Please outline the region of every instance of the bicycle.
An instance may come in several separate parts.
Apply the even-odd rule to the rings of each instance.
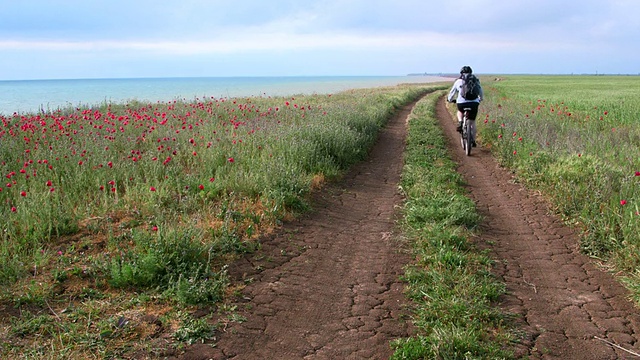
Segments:
[[[475,120],[470,119],[470,114],[471,108],[463,108],[463,123],[461,135],[461,144],[464,151],[468,157],[471,153],[471,148],[475,146],[475,141],[472,130],[475,125]]]

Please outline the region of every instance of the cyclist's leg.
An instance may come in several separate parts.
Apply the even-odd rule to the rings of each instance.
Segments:
[[[476,122],[475,120],[471,120],[470,123],[470,127],[472,139],[472,146],[475,147],[476,145]]]
[[[467,104],[471,109],[470,114],[469,116],[472,121],[470,123],[471,133],[473,140],[473,146],[477,145],[475,141],[476,137],[476,119],[478,112],[479,103],[475,102],[472,102]]]
[[[457,106],[457,114],[458,122],[456,130],[459,132],[462,132],[463,112],[463,108],[465,107],[461,105],[463,104],[458,103]]]

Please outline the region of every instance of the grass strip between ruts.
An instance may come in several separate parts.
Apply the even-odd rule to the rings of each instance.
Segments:
[[[409,265],[404,276],[407,297],[412,301],[412,320],[416,330],[413,337],[395,340],[392,344],[395,352],[391,359],[502,359],[513,357],[508,350],[508,343],[514,339],[506,325],[505,316],[494,303],[505,290],[504,284],[498,281],[490,272],[492,261],[470,242],[469,238],[480,219],[474,204],[465,194],[463,182],[448,154],[445,137],[436,119],[435,110],[437,100],[444,92],[434,92],[423,99],[415,107],[410,120],[401,186],[406,197],[403,216],[403,231],[413,249],[414,263]]]

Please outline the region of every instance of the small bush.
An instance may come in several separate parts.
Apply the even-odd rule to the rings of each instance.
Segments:
[[[179,328],[174,332],[173,337],[178,341],[190,345],[199,342],[203,343],[207,340],[212,339],[216,329],[215,325],[211,325],[206,317],[204,318],[194,319],[189,316],[185,315]]]
[[[227,280],[225,271],[215,272],[211,270],[211,249],[205,246],[197,240],[202,236],[194,231],[173,231],[166,233],[150,234],[143,232],[135,232],[133,237],[136,247],[114,258],[110,265],[110,285],[117,287],[154,288],[165,289],[179,301],[188,304],[195,304],[203,302],[212,302],[220,300]]]

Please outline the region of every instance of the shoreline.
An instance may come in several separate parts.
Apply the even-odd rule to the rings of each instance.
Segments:
[[[199,97],[225,98],[255,96],[278,96],[323,94],[344,91],[351,89],[400,85],[404,83],[430,83],[450,80],[444,77],[428,76],[283,76],[279,77],[209,77],[84,79],[18,80],[0,80],[0,90],[4,95],[0,100],[0,115],[9,116],[15,113],[22,114],[48,112],[69,107],[89,107],[107,103],[123,103],[131,101],[154,102],[164,102],[179,99],[184,100],[195,99]]]

